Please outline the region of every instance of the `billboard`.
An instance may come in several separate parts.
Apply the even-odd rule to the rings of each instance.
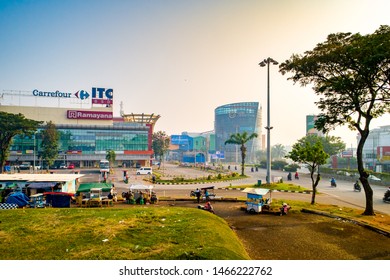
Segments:
[[[315,128],[315,123],[318,118],[318,116],[314,115],[307,115],[306,118],[306,135],[313,135],[323,136],[323,133]]]
[[[9,106],[43,107],[68,108],[77,108],[106,107],[112,107],[113,101],[113,88],[92,87],[89,91],[83,89],[74,91],[67,91],[56,89],[51,90],[36,88],[30,91],[4,90],[1,95],[2,99],[2,105]]]
[[[377,159],[381,161],[390,161],[390,146],[378,146],[377,149]]]

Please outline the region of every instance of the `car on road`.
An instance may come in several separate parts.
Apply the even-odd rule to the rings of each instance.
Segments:
[[[374,181],[381,181],[381,179],[373,175],[369,175],[368,179]]]
[[[62,163],[58,165],[58,169],[66,169],[67,167],[65,163]]]
[[[74,169],[75,167],[76,166],[72,163],[70,163],[67,168],[70,169]]]
[[[137,168],[136,174],[139,175],[151,175],[153,172],[151,167],[142,167],[138,169]]]
[[[19,169],[22,170],[26,170],[30,169],[31,165],[31,163],[29,162],[21,162],[23,163],[19,165]]]

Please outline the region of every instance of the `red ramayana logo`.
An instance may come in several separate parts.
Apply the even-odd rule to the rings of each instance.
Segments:
[[[105,120],[110,120],[114,117],[113,116],[112,112],[108,112],[90,111],[84,111],[72,110],[68,110],[67,113],[67,118],[70,119],[86,119]]]

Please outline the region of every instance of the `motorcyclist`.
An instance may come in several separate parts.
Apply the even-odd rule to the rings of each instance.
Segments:
[[[361,191],[361,187],[358,180],[357,180],[354,185],[354,189],[360,191]]]
[[[336,187],[336,181],[334,177],[332,177],[330,183],[331,181],[331,186]]]
[[[390,202],[390,186],[385,193],[383,199],[384,202]]]
[[[290,171],[287,176],[287,180],[290,181],[292,180],[292,176]]]

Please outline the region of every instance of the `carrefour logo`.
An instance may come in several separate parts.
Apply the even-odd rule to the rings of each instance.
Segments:
[[[84,100],[88,98],[89,97],[89,93],[88,92],[84,90],[79,90],[81,91],[77,91],[75,94],[76,97],[82,100]]]
[[[92,98],[92,104],[103,104],[110,105],[114,102],[112,102],[113,98],[113,89],[99,88],[93,87],[91,96]],[[75,96],[81,100],[85,100],[85,99],[89,98],[90,94],[85,90],[81,90],[77,92],[76,91]]]

